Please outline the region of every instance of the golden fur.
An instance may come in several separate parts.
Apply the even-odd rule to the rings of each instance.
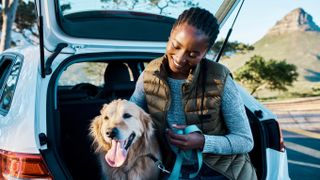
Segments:
[[[101,114],[92,121],[90,128],[90,134],[93,138],[96,151],[99,155],[99,160],[102,166],[103,178],[112,179],[130,179],[134,180],[141,179],[157,179],[159,174],[159,170],[155,164],[150,158],[145,155],[152,154],[159,159],[161,159],[159,147],[153,132],[152,121],[149,115],[139,107],[133,103],[126,100],[116,100],[104,105],[100,112]],[[109,166],[104,157],[105,155],[111,147],[111,138],[106,133],[107,129],[117,128],[121,137],[125,139],[129,137],[132,131],[137,134],[128,150],[128,154],[124,163],[119,167],[113,167]]]

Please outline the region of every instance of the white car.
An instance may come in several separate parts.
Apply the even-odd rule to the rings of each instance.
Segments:
[[[103,103],[107,103],[116,98],[123,98],[128,99],[134,90],[135,82],[147,63],[151,60],[162,55],[165,51],[167,39],[174,21],[178,14],[191,6],[198,6],[207,9],[215,14],[221,26],[226,20],[232,11],[239,7],[239,0],[157,1],[144,1],[134,0],[130,1],[92,0],[36,0],[39,22],[40,46],[10,49],[0,54],[0,158],[2,163],[0,167],[0,179],[100,179],[99,166],[88,133],[88,126],[90,122],[98,113]],[[254,138],[254,149],[250,152],[250,156],[257,173],[259,179],[289,179],[287,158],[280,129],[276,117],[239,86],[245,104]]]

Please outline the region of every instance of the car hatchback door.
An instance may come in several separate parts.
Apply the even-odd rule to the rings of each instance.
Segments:
[[[57,48],[59,44],[64,44],[63,49],[59,52],[75,54],[79,53],[103,51],[115,49],[136,49],[134,47],[147,50],[154,49],[163,49],[168,38],[172,25],[179,14],[184,10],[195,6],[207,9],[216,16],[221,26],[239,2],[239,0],[182,0],[174,0],[176,1],[162,0],[155,1],[151,0],[94,0],[90,1],[86,0],[36,0],[38,12],[39,20],[44,22],[39,22],[41,30],[44,33],[39,35],[43,37],[43,48],[50,52],[54,52]]]

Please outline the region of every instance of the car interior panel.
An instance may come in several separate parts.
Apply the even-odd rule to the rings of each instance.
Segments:
[[[73,86],[65,86],[67,87],[60,86],[58,89],[58,108],[60,113],[61,139],[62,156],[70,170],[71,175],[76,179],[98,179],[99,175],[99,166],[97,157],[92,146],[92,140],[89,136],[89,126],[94,117],[98,115],[103,104],[111,102],[112,100],[120,98],[125,99],[129,99],[135,88],[135,82],[131,80],[129,66],[123,63],[113,62],[109,62],[104,73],[104,84],[102,88],[89,83],[80,83]],[[137,67],[137,63],[131,63],[131,67]],[[138,73],[138,70],[133,71]]]

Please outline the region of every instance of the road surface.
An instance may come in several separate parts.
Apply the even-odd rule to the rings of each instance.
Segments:
[[[264,103],[265,106],[277,115],[283,134],[288,157],[289,167],[289,175],[292,180],[298,180],[302,179],[309,180],[316,180],[320,179],[320,96],[315,98],[306,98],[287,101],[277,102]]]

